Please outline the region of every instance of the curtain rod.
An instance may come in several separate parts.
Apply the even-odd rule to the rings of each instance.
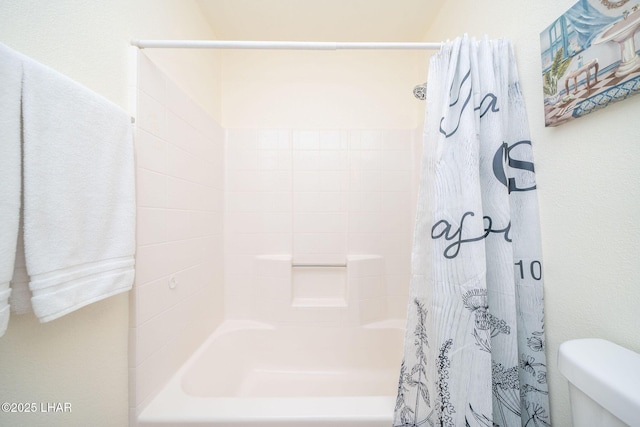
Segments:
[[[290,41],[235,41],[213,40],[132,40],[130,44],[142,49],[149,48],[192,48],[199,49],[203,48],[208,49],[277,49],[300,50],[378,50],[382,49],[393,50],[437,50],[441,48],[442,43],[408,42],[312,42]]]

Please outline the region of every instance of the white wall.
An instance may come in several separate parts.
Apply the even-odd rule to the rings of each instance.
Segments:
[[[12,316],[6,335],[0,339],[0,379],[0,400],[20,402],[70,402],[73,412],[64,414],[27,414],[13,416],[0,413],[0,425],[61,426],[75,425],[110,426],[124,426],[128,424],[127,345],[129,308],[128,295],[121,295],[91,305],[50,323],[40,325],[32,315]],[[132,38],[213,38],[212,34],[194,2],[181,0],[143,1],[114,0],[100,1],[57,0],[52,2],[33,0],[3,1],[0,12],[0,42],[58,70],[125,108],[129,107],[128,44]],[[220,117],[219,90],[219,61],[214,53],[178,52],[152,52],[155,60],[211,114]]]
[[[539,33],[576,1],[536,2],[521,0],[499,0],[491,2],[460,0],[455,2],[445,2],[439,15],[426,37],[428,41],[452,39],[464,33],[478,37],[487,34],[492,38],[507,37],[514,42],[521,83],[530,121],[539,192],[545,280],[545,304],[548,368],[553,425],[569,426],[569,406],[567,386],[557,369],[556,361],[558,345],[565,340],[586,337],[599,337],[611,340],[636,351],[640,351],[639,323],[640,284],[640,169],[637,165],[640,161],[640,122],[636,119],[640,110],[640,96],[636,96],[556,128],[544,128]]]

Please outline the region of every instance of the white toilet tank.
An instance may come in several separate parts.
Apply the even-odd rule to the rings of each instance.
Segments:
[[[602,339],[578,339],[565,342],[560,346],[558,356],[558,367],[569,383],[573,427],[622,427],[627,426],[640,427],[640,354]]]

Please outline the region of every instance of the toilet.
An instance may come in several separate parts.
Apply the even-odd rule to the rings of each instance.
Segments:
[[[558,354],[558,367],[569,383],[572,419],[573,427],[622,427],[627,426],[640,427],[640,354],[602,339],[577,339],[561,343]]]

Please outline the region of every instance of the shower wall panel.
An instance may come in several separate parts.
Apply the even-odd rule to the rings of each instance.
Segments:
[[[255,286],[270,286],[266,281],[256,281],[256,255],[290,255],[294,263],[323,264],[345,263],[347,256],[367,254],[383,256],[386,286],[383,293],[374,292],[360,305],[379,308],[382,303],[388,316],[394,318],[404,318],[410,271],[410,250],[413,219],[414,167],[414,130],[276,130],[230,129],[227,133],[226,150],[227,158],[225,250],[225,300],[227,317],[254,319],[265,292]]]
[[[223,319],[223,211],[224,189],[224,133],[221,127],[210,117],[142,53],[138,53],[136,136],[137,235],[136,274],[132,303],[130,339],[130,389],[132,412],[136,412],[149,401],[183,362]]]

